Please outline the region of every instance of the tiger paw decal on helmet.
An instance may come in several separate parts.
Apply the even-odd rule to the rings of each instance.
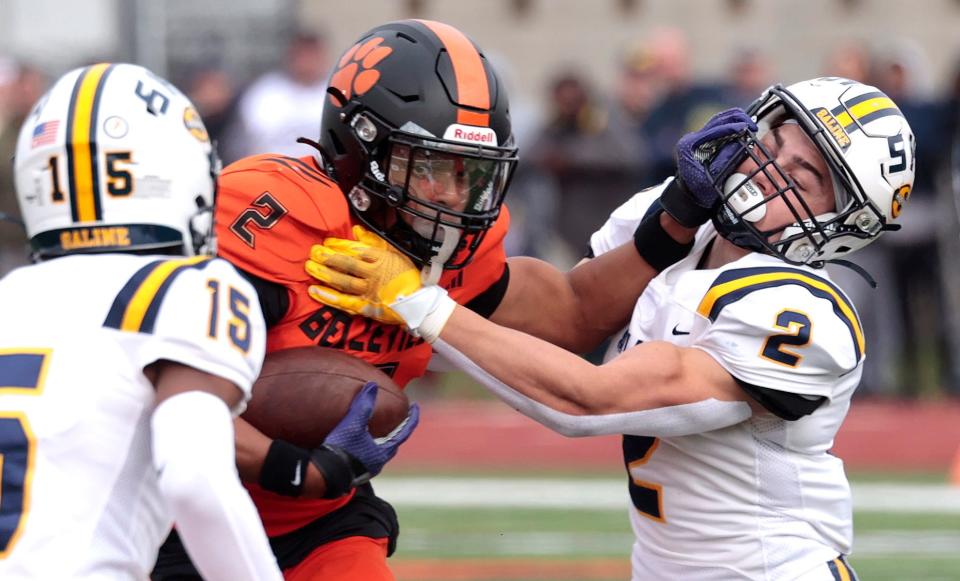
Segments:
[[[362,95],[368,91],[376,84],[380,77],[380,72],[372,68],[394,51],[391,47],[379,45],[385,40],[381,37],[375,37],[365,42],[356,44],[342,56],[338,64],[338,69],[331,78],[329,84],[340,91],[348,101],[354,94]],[[330,102],[337,107],[343,105],[330,95]]]

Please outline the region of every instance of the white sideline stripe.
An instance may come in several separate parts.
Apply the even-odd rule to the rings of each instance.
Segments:
[[[424,507],[507,508],[561,508],[569,510],[623,510],[629,503],[625,476],[621,479],[568,479],[421,477],[380,476],[374,482],[378,494],[397,506]],[[906,513],[960,514],[960,488],[933,484],[864,484],[852,484],[854,510],[859,511]]]

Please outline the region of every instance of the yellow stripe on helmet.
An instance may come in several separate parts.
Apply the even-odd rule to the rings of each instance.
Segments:
[[[851,124],[855,120],[859,120],[876,111],[887,109],[897,109],[895,104],[889,97],[883,96],[867,100],[852,106],[847,110],[835,116],[840,125],[845,128]]]
[[[75,86],[68,115],[68,164],[73,220],[77,222],[92,222],[102,219],[98,199],[98,191],[99,176],[96,143],[94,139],[95,131],[96,115],[99,103],[99,91],[112,65],[108,63],[102,63],[88,67],[82,72]]]

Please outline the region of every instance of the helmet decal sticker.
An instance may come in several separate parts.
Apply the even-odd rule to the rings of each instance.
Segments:
[[[119,116],[114,115],[109,117],[104,121],[103,128],[105,134],[115,139],[120,139],[126,136],[129,129],[129,125],[125,119]]]
[[[446,140],[478,145],[495,146],[499,145],[495,131],[490,128],[469,126],[458,124],[452,124],[446,130],[443,137]]]
[[[853,132],[874,120],[891,115],[898,115],[902,117],[902,114],[891,99],[881,92],[875,91],[848,100],[831,111],[841,126],[848,132]]]
[[[824,108],[819,108],[814,111],[816,117],[821,121],[840,148],[845,150],[851,145],[851,140],[848,134],[833,115]]]
[[[394,51],[388,46],[379,46],[385,39],[381,37],[375,37],[363,43],[358,43],[343,55],[338,64],[338,69],[330,79],[330,86],[339,89],[348,100],[354,95],[361,95],[367,92],[376,84],[380,77],[380,73],[374,67]],[[338,108],[341,104],[330,95],[329,99],[332,104]]]
[[[95,226],[93,227],[80,227],[61,231],[59,235],[61,248],[65,251],[72,251],[80,249],[100,248],[107,247],[112,249],[128,247],[132,245],[129,227],[122,226]]]
[[[31,149],[41,146],[55,143],[60,125],[60,120],[53,120],[40,123],[34,127],[32,135]]]
[[[891,209],[891,216],[894,218],[898,218],[902,211],[904,206],[909,198],[911,193],[911,186],[908,184],[900,187],[894,194]]]
[[[198,112],[192,107],[188,107],[184,110],[183,117],[184,125],[191,135],[204,144],[209,141],[209,135]]]

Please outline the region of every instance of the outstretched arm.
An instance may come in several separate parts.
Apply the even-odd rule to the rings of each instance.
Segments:
[[[677,143],[677,174],[651,195],[659,196],[654,206],[627,219],[633,232],[633,244],[628,243],[580,264],[566,274],[544,262],[533,258],[511,258],[507,290],[491,317],[496,323],[526,332],[576,352],[589,351],[626,324],[637,299],[656,274],[689,254],[696,232],[715,212],[720,193],[714,183],[739,149],[734,136],[757,130],[755,124],[742,110],[734,109],[715,114],[701,130],[686,135]],[[309,288],[313,299],[345,311],[394,324],[401,322],[390,310],[390,303],[404,288],[418,283],[418,274],[384,240],[358,226],[354,228],[355,240],[329,238],[312,248],[304,269],[319,282]]]
[[[664,342],[648,342],[629,348],[617,358],[598,367],[570,353],[532,337],[494,325],[464,309],[456,308],[434,344],[435,349],[456,364],[514,408],[555,430],[570,436],[627,433],[668,437],[713,430],[742,421],[760,409],[727,372],[708,354],[698,349],[683,348]]]
[[[589,352],[628,322],[637,299],[657,273],[688,254],[697,230],[682,226],[664,212],[658,212],[643,220],[636,228],[633,240],[595,258],[584,260],[569,272],[563,272],[544,261],[527,257],[512,258],[509,262],[509,281],[503,297],[491,315],[491,320],[505,326],[523,331],[575,352]],[[390,324],[404,323],[390,309],[389,302],[401,293],[414,291],[420,284],[420,274],[410,261],[374,234],[356,225],[353,230],[357,240],[330,238],[313,247],[305,268],[319,283],[310,287],[310,296],[316,300],[352,314],[365,316]]]
[[[669,436],[713,430],[745,420],[752,411],[746,394],[712,356],[695,349],[682,349],[667,343],[654,342],[634,347],[610,363],[598,367],[561,348],[524,333],[495,324],[458,305],[438,286],[421,287],[417,268],[402,254],[362,242],[340,241],[317,248],[324,260],[313,265],[320,278],[337,282],[328,286],[315,285],[309,288],[314,299],[338,308],[362,308],[405,325],[515,408],[563,434],[590,435],[605,433],[628,433]],[[532,305],[538,316],[551,311],[553,298],[547,293],[541,305]],[[604,302],[595,306],[602,314]]]
[[[666,342],[649,342],[632,347],[615,359],[601,366],[592,365],[573,354],[534,337],[496,325],[459,306],[440,287],[430,286],[391,302],[391,309],[415,333],[430,343],[447,359],[464,369],[512,407],[560,433],[575,436],[621,433],[667,437],[706,432],[735,424],[750,418],[754,405],[729,373],[707,353],[693,348],[681,348]]]

